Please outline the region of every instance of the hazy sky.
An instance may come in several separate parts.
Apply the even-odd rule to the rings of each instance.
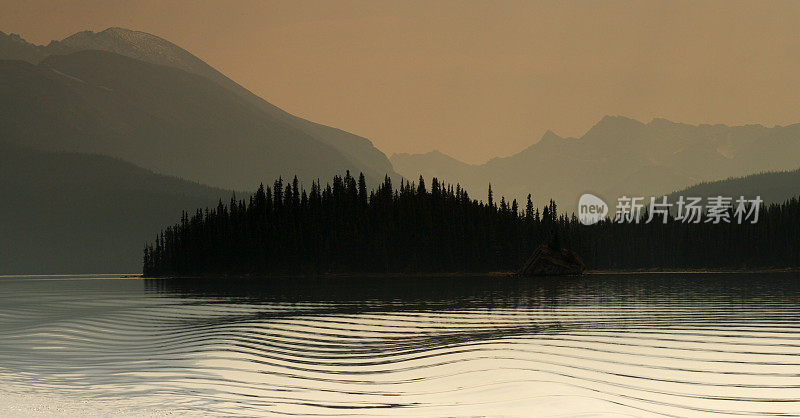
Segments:
[[[100,1],[0,0],[0,31],[20,33],[31,42],[44,43],[86,29],[98,31],[114,25],[144,31],[166,38],[190,51],[236,81],[289,112],[368,137],[384,152],[424,152],[437,149],[469,162],[483,162],[490,157],[512,154],[537,141],[548,128],[568,137],[580,135],[605,114],[620,114],[647,121],[656,116],[691,123],[763,124],[768,125],[800,122],[800,1],[739,2],[731,1],[580,2],[488,1],[248,1]]]

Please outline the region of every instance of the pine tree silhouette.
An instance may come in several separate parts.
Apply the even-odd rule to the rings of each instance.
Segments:
[[[520,213],[515,200],[509,205],[502,196],[497,210],[490,184],[486,203],[471,199],[463,188],[432,179],[429,192],[421,176],[418,184],[402,181],[398,190],[387,175],[376,189],[367,192],[366,180],[361,173],[356,181],[348,172],[324,186],[318,181],[313,181],[308,193],[295,177],[289,185],[279,177],[270,188],[262,185],[244,200],[233,195],[227,205],[220,199],[216,207],[179,214],[178,222],[158,233],[154,241],[143,248],[143,273],[150,276],[236,274],[312,274],[346,272],[454,272],[512,271],[518,269],[537,246],[546,243],[556,249],[567,248],[578,253],[590,269],[631,268],[681,268],[800,267],[800,201],[795,197],[784,203],[759,207],[759,223],[692,224],[673,220],[667,223],[629,224],[606,221],[590,226],[581,225],[574,215],[558,214],[556,202],[551,201],[539,211],[528,196],[524,213]]]

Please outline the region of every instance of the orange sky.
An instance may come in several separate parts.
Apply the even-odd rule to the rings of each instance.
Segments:
[[[119,26],[160,35],[194,53],[236,81],[291,113],[369,137],[383,152],[427,152],[435,148],[469,162],[483,162],[489,158],[514,153],[536,141],[549,128],[562,135],[580,135],[605,114],[620,114],[647,121],[656,116],[689,123],[759,123],[768,125],[800,122],[800,2],[676,1],[633,2],[433,1],[219,1],[102,1],[0,0],[0,30],[21,34],[31,42],[42,43],[82,30]]]

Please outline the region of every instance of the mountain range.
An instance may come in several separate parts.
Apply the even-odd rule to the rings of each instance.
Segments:
[[[182,48],[153,35],[120,28],[112,28],[99,32],[84,31],[44,46],[30,44],[17,35],[0,35],[0,118],[0,131],[6,141],[47,150],[99,153],[122,158],[148,169],[221,187],[251,189],[261,181],[297,175],[305,182],[342,173],[346,170],[363,171],[369,180],[379,182],[386,175],[397,177],[385,155],[364,138],[293,116],[253,94]]]
[[[791,170],[800,167],[800,124],[785,126],[766,127],[759,125],[734,126],[716,125],[690,125],[656,118],[647,124],[622,116],[606,116],[580,138],[563,138],[549,131],[537,142],[515,155],[493,159],[482,165],[465,164],[439,152],[423,154],[395,154],[390,158],[394,168],[408,178],[436,176],[449,182],[459,182],[474,193],[480,192],[482,197],[490,183],[495,194],[524,201],[529,192],[540,206],[553,198],[567,210],[573,210],[581,194],[589,192],[613,201],[622,196],[647,196],[667,194],[704,181],[713,181],[761,172]]]
[[[293,116],[247,90],[186,50],[157,36],[118,27],[98,32],[84,31],[46,45],[32,45],[17,35],[0,33],[0,191],[13,198],[0,201],[0,274],[132,272],[140,268],[142,244],[153,239],[153,233],[176,221],[182,210],[192,211],[229,198],[233,190],[252,191],[259,183],[296,175],[306,184],[317,179],[328,180],[335,174],[364,172],[372,186],[388,175],[394,180],[436,177],[467,189],[473,198],[484,200],[490,182],[496,197],[516,198],[522,205],[529,192],[538,207],[556,199],[562,212],[573,210],[581,193],[592,192],[612,203],[619,195],[644,196],[668,194],[695,185],[684,193],[761,194],[766,201],[781,201],[797,195],[800,160],[800,125],[767,127],[761,126],[689,125],[655,118],[647,124],[622,116],[606,116],[580,138],[562,137],[550,131],[524,151],[479,165],[467,164],[436,151],[425,154],[394,154],[390,160],[366,138]],[[754,173],[785,170],[796,171],[746,176]]]

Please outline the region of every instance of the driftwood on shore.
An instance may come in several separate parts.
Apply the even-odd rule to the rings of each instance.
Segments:
[[[538,247],[529,258],[523,267],[520,271],[520,275],[525,276],[549,276],[572,275],[579,275],[583,273],[585,269],[585,265],[581,259],[575,252],[565,249],[555,249],[550,246],[542,244]]]

